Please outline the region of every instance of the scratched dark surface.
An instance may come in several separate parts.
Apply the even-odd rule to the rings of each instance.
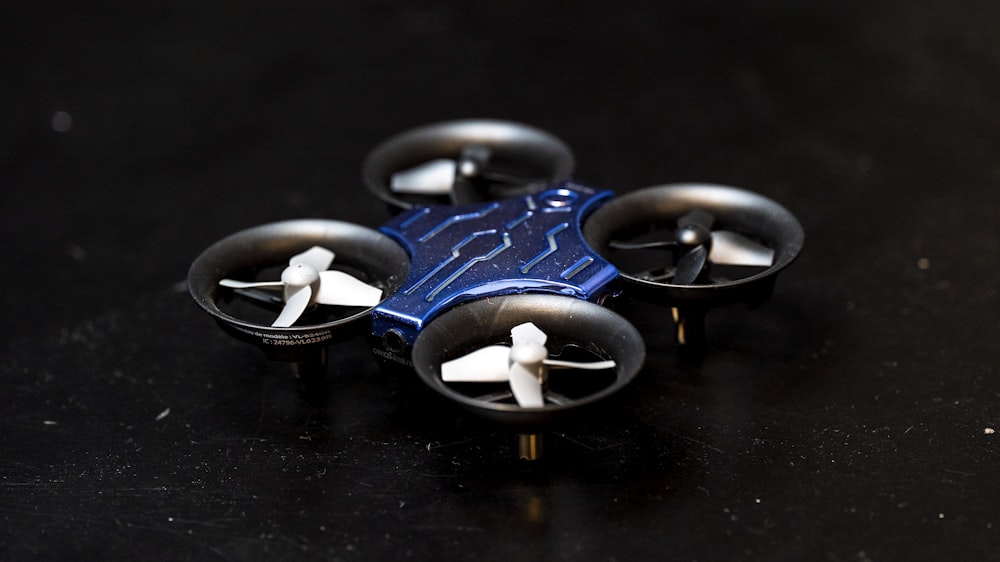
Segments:
[[[639,3],[581,3],[567,8],[517,1],[428,7],[395,2],[345,6],[242,2],[139,7],[131,3],[5,3],[0,10],[0,270],[5,278],[0,335],[0,560],[118,559],[373,560],[379,559],[1000,560],[1000,433],[1000,361],[998,300],[1000,241],[1000,11],[997,3],[676,2],[651,11]],[[231,232],[274,220],[322,216],[376,227],[389,215],[360,185],[360,162],[377,141],[409,127],[444,119],[480,116],[522,120],[559,135],[575,150],[578,181],[620,191],[675,181],[712,181],[749,188],[778,200],[798,216],[807,232],[804,254],[780,279],[774,299],[758,310],[726,309],[709,316],[709,355],[699,363],[676,354],[662,308],[631,311],[649,340],[647,366],[619,402],[550,438],[546,461],[530,467],[512,459],[509,436],[435,400],[410,373],[382,373],[360,340],[334,345],[326,379],[303,383],[247,345],[228,338],[193,304],[184,287],[187,266],[203,248]]]

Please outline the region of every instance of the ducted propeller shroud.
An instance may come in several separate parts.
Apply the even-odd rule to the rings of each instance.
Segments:
[[[695,305],[699,307],[709,307],[739,302],[758,303],[770,294],[776,274],[794,261],[802,246],[804,238],[802,227],[794,216],[779,204],[759,194],[733,187],[709,184],[667,184],[641,189],[616,197],[590,215],[583,225],[583,234],[588,244],[619,268],[625,291],[641,299],[674,306]],[[642,250],[673,250],[677,256],[674,264],[669,252],[656,252],[648,268],[658,265],[673,266],[661,277],[647,275],[648,270],[637,272],[622,265],[621,253]],[[748,275],[725,279],[713,278],[704,272],[712,264],[747,266]],[[672,236],[658,241],[633,243],[628,241],[654,231],[674,232]]]
[[[568,145],[548,132],[520,123],[486,119],[471,119],[432,124],[405,131],[378,145],[367,157],[363,170],[363,178],[369,190],[397,211],[420,205],[441,203],[447,201],[456,204],[476,203],[539,191],[570,176],[574,167],[574,159]]]
[[[261,347],[270,358],[295,362],[310,360],[312,351],[329,345],[335,341],[368,333],[371,328],[370,307],[364,304],[343,309],[344,315],[308,325],[272,326],[273,318],[263,322],[238,317],[220,307],[220,301],[233,295],[234,289],[225,287],[241,284],[233,278],[245,278],[267,268],[289,264],[285,269],[292,278],[304,273],[293,269],[296,264],[308,265],[318,275],[329,266],[328,259],[342,267],[365,273],[365,283],[387,294],[396,291],[410,269],[407,253],[388,237],[374,230],[347,222],[315,219],[305,219],[266,224],[238,232],[220,240],[201,253],[193,262],[188,274],[189,291],[196,303],[213,317],[225,331],[238,338]],[[279,308],[289,308],[283,304],[287,284],[277,281],[262,289],[282,292],[276,298]],[[320,293],[341,285],[335,282],[326,284]],[[292,285],[302,285],[301,280],[292,279]],[[257,292],[261,288],[244,289]]]
[[[460,404],[479,416],[526,433],[542,431],[557,420],[616,393],[635,377],[644,361],[645,351],[642,336],[627,320],[606,308],[583,300],[548,294],[522,294],[473,301],[447,311],[423,328],[413,346],[413,365],[424,382],[438,393]],[[490,381],[501,383],[516,385],[524,365],[528,365],[527,392],[514,402],[483,394],[482,385],[470,383]],[[603,374],[608,382],[581,395],[565,396],[556,382],[570,382],[565,377]],[[576,346],[599,358],[596,363],[584,362],[561,363],[549,357]],[[551,373],[547,385],[538,383],[538,372],[531,369],[546,361],[546,368],[571,367],[567,372]],[[541,387],[544,400],[539,404],[537,393]],[[576,371],[589,367],[599,370]],[[460,379],[469,383],[455,384]],[[551,392],[557,399],[548,399]]]

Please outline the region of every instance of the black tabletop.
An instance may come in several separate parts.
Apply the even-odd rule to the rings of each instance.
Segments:
[[[374,559],[1000,560],[1000,390],[998,320],[1000,181],[1000,12],[996,3],[720,2],[547,4],[533,2],[324,4],[244,3],[167,5],[36,3],[0,8],[0,230],[4,238],[0,375],[0,559]],[[665,309],[638,306],[631,317],[646,337],[646,367],[611,407],[548,436],[545,459],[531,464],[512,458],[511,435],[443,402],[409,372],[384,372],[361,338],[333,344],[325,378],[309,381],[222,332],[188,295],[185,276],[192,260],[211,243],[235,231],[280,219],[323,217],[377,227],[390,214],[363,186],[359,170],[366,153],[387,136],[417,125],[469,116],[529,122],[564,139],[576,153],[576,180],[622,193],[654,184],[697,181],[742,186],[778,201],[800,218],[806,247],[761,308],[729,307],[709,314],[706,355],[695,360],[677,350]]]

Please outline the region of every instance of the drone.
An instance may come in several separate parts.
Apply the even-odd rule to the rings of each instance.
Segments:
[[[320,219],[292,220],[252,227],[223,238],[203,251],[192,264],[187,278],[192,297],[228,334],[261,348],[269,359],[324,366],[330,344],[363,335],[382,364],[414,372],[431,390],[480,417],[516,433],[520,459],[540,459],[544,433],[620,391],[636,377],[645,362],[645,341],[630,321],[607,305],[619,298],[670,308],[676,342],[685,349],[705,346],[705,317],[712,308],[733,304],[760,305],[770,297],[778,273],[794,261],[803,244],[804,233],[797,219],[778,203],[745,189],[711,184],[663,184],[619,195],[570,180],[575,160],[567,144],[549,133],[521,123],[477,119],[431,124],[398,134],[374,148],[363,165],[364,184],[390,209],[392,216],[378,230],[346,222]]]

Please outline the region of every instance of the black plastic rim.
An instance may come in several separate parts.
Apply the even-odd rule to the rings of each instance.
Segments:
[[[481,300],[457,307],[443,314],[427,325],[416,339],[413,349],[413,365],[422,380],[433,390],[488,420],[523,431],[541,431],[566,414],[605,399],[619,391],[635,377],[644,362],[645,348],[641,335],[631,323],[612,311],[592,303],[564,296],[534,294],[507,296]],[[529,320],[548,334],[548,349],[557,350],[568,344],[575,344],[600,356],[612,359],[617,363],[615,380],[603,389],[568,403],[559,405],[548,403],[542,408],[522,408],[516,405],[483,401],[457,391],[441,380],[440,365],[444,362],[483,346],[509,340],[510,328]]]
[[[522,123],[487,119],[469,119],[430,124],[409,130],[392,137],[378,145],[368,156],[363,167],[363,179],[369,190],[392,207],[398,209],[407,209],[419,204],[431,204],[436,201],[432,197],[409,196],[405,199],[392,192],[388,186],[393,173],[438,158],[458,158],[463,148],[469,145],[484,145],[490,147],[498,157],[521,163],[548,179],[550,184],[567,179],[573,171],[575,163],[572,152],[563,141],[549,133]]]
[[[626,239],[651,230],[674,228],[679,217],[696,208],[702,208],[716,216],[717,221],[761,237],[775,250],[774,264],[764,270],[747,277],[721,283],[698,285],[677,285],[646,280],[622,273],[621,278],[627,288],[635,290],[640,298],[664,300],[672,304],[696,304],[706,306],[756,300],[768,294],[776,274],[793,262],[803,245],[804,233],[799,221],[786,209],[774,201],[756,193],[733,187],[709,184],[669,184],[645,188],[617,197],[599,208],[583,224],[583,233],[587,243],[603,256],[614,263],[610,242],[616,239]]]
[[[272,223],[240,231],[217,242],[200,254],[191,265],[188,276],[189,291],[195,302],[216,319],[225,330],[236,337],[259,346],[270,356],[280,359],[294,360],[308,350],[326,346],[345,336],[348,328],[363,330],[370,322],[370,309],[333,321],[320,324],[279,328],[249,322],[235,317],[221,310],[217,302],[220,281],[234,273],[284,263],[292,256],[316,245],[331,249],[336,255],[336,263],[360,269],[368,274],[371,280],[384,286],[386,296],[398,288],[408,272],[410,263],[405,251],[386,236],[374,230],[347,222],[308,219]]]

